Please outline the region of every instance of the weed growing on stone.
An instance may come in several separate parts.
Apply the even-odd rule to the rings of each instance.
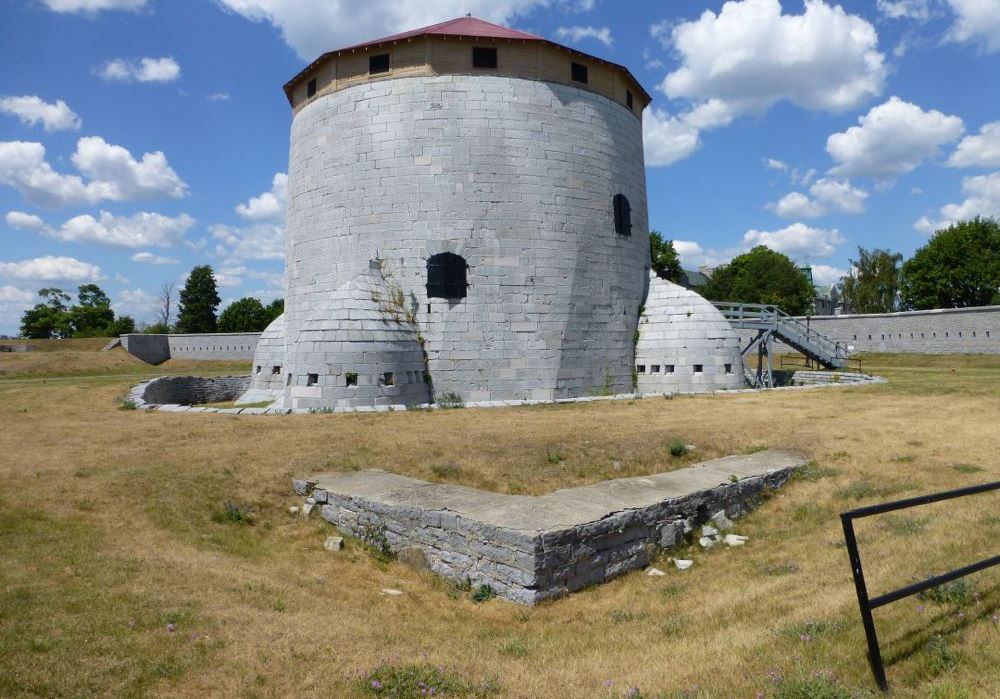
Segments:
[[[374,559],[382,563],[387,563],[391,561],[395,558],[395,554],[392,550],[386,536],[386,529],[384,525],[369,525],[364,527],[359,536],[363,548]]]
[[[969,581],[965,579],[958,579],[926,590],[918,594],[919,599],[932,601],[941,604],[949,604],[957,606],[962,606],[968,604],[972,599],[974,592],[973,584]]]
[[[668,445],[668,451],[671,457],[678,458],[684,456],[687,452],[687,447],[681,440],[673,440]]]
[[[309,414],[331,414],[335,412],[334,408],[326,406],[328,407],[314,407],[309,409]]]
[[[226,502],[221,510],[217,511],[212,514],[212,521],[223,524],[232,524],[253,525],[254,521],[248,506],[242,506],[232,502]]]
[[[489,584],[480,584],[472,592],[471,598],[474,603],[481,603],[486,602],[496,597],[497,595],[496,591]]]
[[[464,408],[465,406],[464,400],[457,393],[451,392],[445,392],[435,396],[435,402],[441,409],[455,409]]]
[[[118,399],[118,410],[136,410],[138,406],[137,402],[132,398],[128,396],[123,396]]]

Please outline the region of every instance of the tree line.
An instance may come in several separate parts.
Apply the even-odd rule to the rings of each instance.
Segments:
[[[156,321],[139,329],[143,333],[261,332],[284,311],[284,299],[276,299],[266,306],[254,297],[245,297],[235,301],[217,315],[217,309],[221,302],[214,273],[210,265],[195,266],[178,294],[177,321],[173,322],[174,284],[163,284],[158,295],[155,309]],[[116,316],[106,293],[94,283],[78,287],[78,303],[70,306],[71,296],[58,288],[45,288],[39,291],[41,301],[22,315],[20,337],[34,339],[55,339],[75,337],[112,337],[137,331],[134,319],[128,316]]]
[[[851,271],[832,287],[831,299],[842,301],[853,313],[885,313],[906,310],[926,310],[940,308],[958,308],[1000,304],[1000,223],[993,219],[977,217],[940,230],[907,261],[900,253],[878,248],[869,250],[859,246],[857,259],[850,259]],[[789,257],[763,246],[758,246],[716,269],[706,283],[695,290],[711,300],[772,304],[793,315],[803,315],[813,312],[815,289],[801,269]],[[658,276],[679,283],[684,275],[672,243],[653,230],[650,235],[652,265]]]

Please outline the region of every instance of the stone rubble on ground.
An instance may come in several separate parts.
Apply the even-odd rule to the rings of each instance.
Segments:
[[[725,531],[733,528],[734,524],[733,523],[726,514],[725,510],[721,510],[714,514],[711,519],[713,523],[718,530]]]
[[[298,506],[290,506],[288,509],[289,513],[294,515],[295,514],[299,513],[300,509]]]
[[[327,538],[324,544],[324,548],[328,551],[335,552],[344,548],[344,541],[343,537],[332,536]]]
[[[665,576],[665,573],[660,569],[653,567],[651,567],[647,570],[646,575],[652,577],[656,577]]]
[[[303,516],[308,517],[315,505],[312,503],[307,501],[302,508],[302,512]]]
[[[669,559],[672,560],[677,569],[683,571],[688,569],[694,564],[694,560],[676,559]]]
[[[380,591],[384,594],[390,596],[400,596],[404,594],[402,591],[396,589],[388,588],[384,588]]]
[[[748,537],[734,534],[727,534],[724,539],[724,543],[731,547],[744,545],[748,541]]]

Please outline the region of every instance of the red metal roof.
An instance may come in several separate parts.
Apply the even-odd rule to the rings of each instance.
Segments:
[[[535,41],[546,41],[543,37],[512,29],[469,16],[465,16],[440,23],[338,49],[331,53],[363,48],[383,43],[430,35],[461,36],[466,37],[499,38]]]
[[[470,38],[488,38],[540,42],[605,64],[622,71],[637,85],[641,93],[649,103],[653,99],[626,67],[551,41],[543,37],[512,29],[470,16],[466,16],[436,24],[326,52],[311,63],[285,84],[284,90],[291,104],[293,86],[309,72],[328,58],[349,51],[353,52],[382,44],[428,36],[452,36]]]

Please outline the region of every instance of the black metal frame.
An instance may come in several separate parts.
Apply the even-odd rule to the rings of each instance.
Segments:
[[[1000,490],[1000,481],[991,483],[958,489],[855,509],[841,514],[841,518],[868,647],[869,662],[877,684],[883,692],[888,692],[888,685],[872,613],[874,609],[905,598],[939,585],[1000,564],[1000,556],[994,556],[975,563],[872,598],[869,597],[855,534],[853,520],[964,496]]]

